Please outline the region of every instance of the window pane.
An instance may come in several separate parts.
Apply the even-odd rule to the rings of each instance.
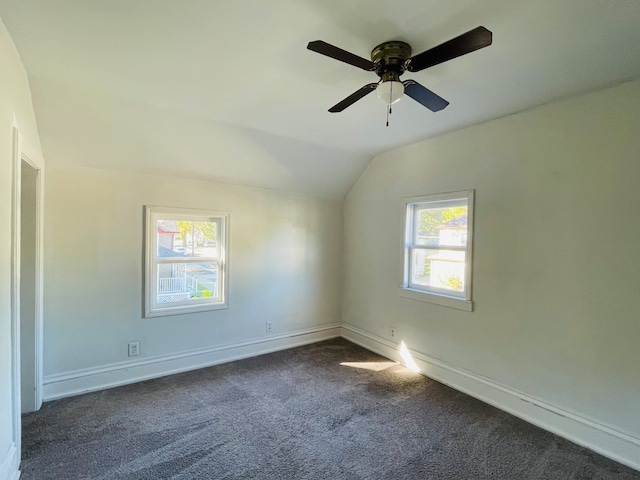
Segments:
[[[156,224],[157,234],[157,257],[166,257],[179,256],[184,253],[185,249],[182,248],[182,243],[177,241],[177,239],[180,235],[180,230],[177,221],[169,220],[157,220]]]
[[[157,294],[156,303],[161,304],[180,302],[200,301],[207,298],[219,299],[218,274],[218,263],[177,263],[159,264],[157,274]]]
[[[219,235],[219,221],[205,221],[157,220],[157,242],[158,248],[157,253],[157,257],[219,257],[218,239]]]
[[[437,202],[430,202],[427,204],[416,204],[414,211],[414,232],[413,245],[438,246],[466,246],[467,242],[467,199],[462,199],[453,201],[447,201],[445,205],[440,206]],[[439,205],[434,208],[434,204]]]
[[[465,259],[466,255],[464,251],[450,250],[411,249],[411,270],[410,287],[425,288],[425,289],[434,288],[448,290],[452,292],[464,292],[465,268]]]

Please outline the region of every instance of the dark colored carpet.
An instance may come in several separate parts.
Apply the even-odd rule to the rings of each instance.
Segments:
[[[341,339],[334,340],[127,386],[47,403],[40,411],[23,416],[23,480],[68,479],[284,479],[382,479],[640,479],[640,472],[627,468],[416,373]]]

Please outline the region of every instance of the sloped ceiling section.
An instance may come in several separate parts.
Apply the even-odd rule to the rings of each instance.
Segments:
[[[324,197],[343,198],[373,155],[398,146],[568,96],[590,91],[640,76],[640,3],[636,0],[525,1],[501,0],[409,0],[393,2],[377,0],[287,0],[222,2],[206,0],[94,0],[2,0],[0,14],[21,53],[30,78],[44,152],[52,167],[66,164],[144,171],[301,192]],[[321,39],[367,58],[375,45],[392,38],[409,42],[416,54],[482,24],[494,33],[494,45],[411,76],[452,103],[436,115],[407,98],[396,105],[389,129],[385,127],[385,107],[372,94],[338,115],[326,110],[363,85],[377,80],[375,75],[306,50],[308,41]]]
[[[209,181],[299,192],[327,198],[342,198],[370,159],[371,155],[343,150],[289,138],[237,124],[233,124],[192,113],[142,102],[134,98],[118,97],[96,89],[88,90],[70,83],[47,81],[46,93],[37,87],[33,90],[39,106],[39,119],[47,135],[47,155],[55,159],[55,165],[69,167],[75,165],[133,171],[192,178]]]

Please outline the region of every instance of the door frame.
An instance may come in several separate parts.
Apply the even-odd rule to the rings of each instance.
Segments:
[[[26,163],[32,168],[36,170],[36,200],[35,277],[35,349],[35,410],[41,407],[43,399],[43,246],[43,216],[44,172],[40,165],[28,158],[22,151],[22,137],[18,128],[14,126],[12,134],[12,158],[13,174],[12,197],[11,296],[12,385],[13,393],[13,439],[19,456],[21,452],[21,381],[20,358],[20,279],[21,203],[22,161]]]

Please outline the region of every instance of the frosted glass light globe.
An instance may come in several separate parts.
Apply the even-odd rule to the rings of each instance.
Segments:
[[[394,104],[401,99],[404,93],[404,86],[401,82],[397,81],[385,81],[378,84],[376,88],[376,93],[378,98],[383,102],[388,105]]]

